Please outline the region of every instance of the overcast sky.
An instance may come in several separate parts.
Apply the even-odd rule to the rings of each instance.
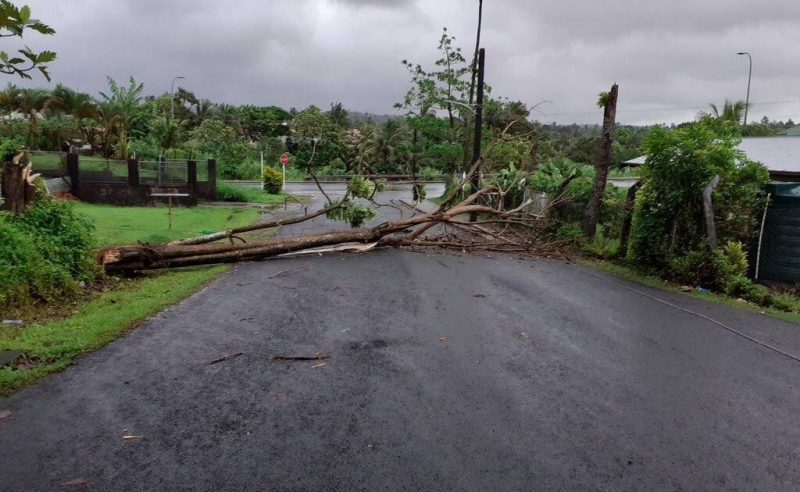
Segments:
[[[34,16],[55,28],[56,36],[48,37],[32,33],[24,39],[32,48],[55,50],[59,59],[51,65],[52,80],[94,94],[106,87],[106,75],[123,82],[132,74],[150,94],[168,93],[173,76],[187,77],[176,84],[212,101],[303,108],[313,103],[325,109],[340,100],[348,109],[388,114],[408,89],[408,76],[400,61],[405,58],[432,68],[441,29],[446,26],[466,53],[473,51],[479,0],[14,0],[31,6]],[[495,94],[534,105],[543,101],[541,121],[601,123],[602,114],[595,106],[597,95],[616,81],[620,86],[618,122],[630,124],[687,121],[713,101],[721,106],[725,98],[745,99],[749,60],[735,52],[750,51],[753,61],[750,120],[769,118],[800,122],[800,2],[796,0],[512,0],[485,0],[482,45],[487,51],[487,80]],[[34,85],[48,86],[40,76]]]

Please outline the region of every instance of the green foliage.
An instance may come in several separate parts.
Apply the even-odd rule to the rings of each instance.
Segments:
[[[655,127],[645,139],[645,149],[648,155],[647,164],[640,170],[642,186],[636,201],[628,257],[639,265],[663,271],[684,264],[674,262],[674,257],[682,258],[688,252],[707,249],[704,234],[704,221],[702,213],[702,192],[710,180],[719,173],[722,182],[713,197],[718,226],[717,235],[720,241],[745,241],[754,234],[756,221],[753,215],[759,202],[758,191],[766,183],[767,173],[763,166],[746,161],[736,148],[739,138],[734,128],[725,121],[709,118],[672,130]],[[703,267],[705,271],[714,271],[716,267],[712,261]],[[720,280],[717,285],[723,285],[725,280]]]
[[[425,200],[427,193],[424,185],[419,183],[415,183],[412,188],[412,198],[414,202],[420,202]]]
[[[24,31],[32,30],[48,36],[56,33],[52,28],[38,20],[31,17],[31,9],[27,5],[18,7],[7,0],[0,0],[0,37],[23,37]],[[17,51],[21,56],[11,56],[4,51],[0,51],[0,73],[15,74],[25,79],[31,79],[29,71],[36,69],[50,82],[50,77],[47,64],[56,59],[56,53],[49,51],[33,52],[30,48],[26,47]]]
[[[735,275],[744,276],[748,272],[749,266],[746,252],[744,251],[744,247],[742,243],[737,241],[729,241],[721,248],[734,270]]]
[[[788,312],[795,312],[798,308],[798,301],[794,296],[789,293],[782,293],[784,292],[772,295],[772,307],[781,311]]]
[[[359,204],[348,201],[341,204],[339,208],[330,211],[325,215],[331,220],[346,221],[354,228],[358,228],[368,221],[376,218],[377,214],[373,208],[367,205]]]
[[[224,182],[217,182],[216,195],[217,200],[229,202],[247,202],[247,195],[242,187],[228,184]]]
[[[263,184],[263,188],[267,193],[274,194],[278,194],[282,191],[283,183],[283,175],[281,171],[271,166],[265,166],[264,170],[261,176],[261,180]]]
[[[14,215],[0,214],[0,244],[11,245],[0,250],[0,310],[12,310],[21,308],[35,301],[49,302],[75,293],[78,289],[78,282],[93,280],[98,273],[91,253],[94,245],[93,226],[88,219],[74,214],[70,205],[43,198],[23,213]]]
[[[714,252],[706,250],[693,250],[679,256],[674,256],[669,259],[669,269],[672,281],[691,286],[702,286],[718,292],[724,292],[734,276],[741,274],[736,266],[732,265],[729,259],[721,249]]]

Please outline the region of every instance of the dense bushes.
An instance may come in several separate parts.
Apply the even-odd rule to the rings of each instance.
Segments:
[[[94,239],[92,233],[93,227],[89,220],[74,214],[70,205],[43,198],[21,215],[0,214],[0,294],[0,312],[13,313],[39,302],[49,302],[73,295],[79,288],[79,281],[91,281],[99,274],[92,257]]]
[[[642,188],[638,194],[635,206],[628,258],[636,264],[675,279],[683,279],[688,283],[702,284],[723,291],[727,285],[725,252],[710,253],[702,208],[702,193],[708,182],[717,174],[722,180],[713,197],[717,237],[720,243],[731,241],[747,244],[756,232],[757,219],[754,214],[764,206],[758,192],[768,180],[768,174],[763,165],[748,161],[735,147],[740,141],[735,126],[716,120],[702,120],[673,130],[654,128],[645,140],[645,150],[648,155],[647,163],[641,171]]]

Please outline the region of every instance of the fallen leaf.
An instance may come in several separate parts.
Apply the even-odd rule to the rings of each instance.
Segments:
[[[449,337],[445,336],[439,339],[440,342],[444,342],[448,340],[448,338]]]
[[[291,392],[292,391],[287,391],[285,392],[281,392],[275,393],[275,396],[278,397],[284,397],[288,396]]]
[[[520,337],[523,338],[528,339],[530,338],[529,335],[523,332],[524,333],[521,333]]]
[[[321,363],[316,365],[315,365],[310,368],[314,369],[319,368],[326,366],[326,363]]]
[[[69,487],[73,486],[86,485],[92,482],[91,481],[91,480],[83,478],[76,478],[64,482],[61,486]]]
[[[141,435],[123,435],[122,438],[124,440],[130,440],[141,439],[145,436]]]
[[[0,420],[1,420],[10,416],[14,412],[12,412],[9,410],[2,410],[4,411],[0,411]]]
[[[247,318],[243,318],[238,321],[251,321],[256,319],[253,317],[249,317]]]
[[[479,298],[484,298],[487,296],[482,294],[481,294],[477,294],[472,297]]]
[[[350,329],[346,329],[342,330],[342,333],[345,333],[351,331]]]

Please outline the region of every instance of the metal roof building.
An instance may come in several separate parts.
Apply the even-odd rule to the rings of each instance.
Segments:
[[[748,159],[760,162],[766,166],[770,173],[771,179],[779,181],[800,181],[800,136],[773,136],[769,137],[744,137],[738,148],[744,152]],[[639,166],[645,163],[646,156],[641,156],[623,163],[624,166]]]

